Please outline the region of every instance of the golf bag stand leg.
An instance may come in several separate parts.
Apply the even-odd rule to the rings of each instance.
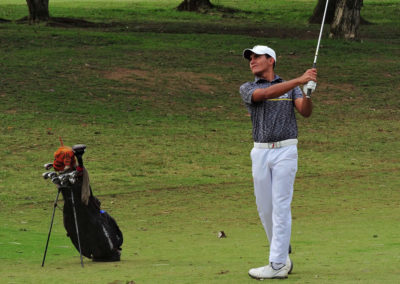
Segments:
[[[55,213],[55,212],[57,205],[58,198],[61,190],[59,188],[58,190],[55,201],[54,202],[52,217],[47,240],[45,248],[45,250],[42,262],[42,268],[44,265],[46,256],[49,242],[50,237],[53,224]]]
[[[72,187],[71,189],[71,193],[72,205],[74,218],[75,224],[75,229],[76,229],[78,245],[79,249],[81,262],[81,266],[84,267],[83,262],[82,252],[81,247],[79,234],[77,218],[75,206],[73,191]]]

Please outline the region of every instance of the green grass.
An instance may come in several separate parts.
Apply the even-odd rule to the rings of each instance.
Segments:
[[[0,283],[159,283],[255,283],[246,275],[249,268],[265,264],[268,252],[265,234],[258,219],[252,191],[250,152],[251,146],[251,124],[238,92],[239,84],[252,79],[247,63],[241,57],[242,50],[260,42],[274,47],[278,54],[277,73],[287,79],[294,77],[310,66],[313,59],[319,26],[306,23],[316,1],[268,1],[268,9],[260,10],[266,1],[211,1],[215,4],[241,10],[234,15],[216,10],[205,14],[179,13],[173,9],[181,1],[53,1],[49,2],[52,16],[75,17],[98,22],[124,24],[94,28],[57,28],[44,25],[0,24],[0,161]],[[318,61],[319,79],[313,116],[308,119],[299,118],[299,170],[295,185],[292,240],[295,269],[287,282],[294,283],[397,283],[400,277],[398,269],[400,247],[398,226],[399,220],[399,117],[399,20],[395,17],[400,5],[399,1],[366,1],[362,11],[363,16],[375,24],[361,27],[362,42],[334,41],[324,37]],[[41,178],[42,164],[52,160],[60,135],[67,145],[85,143],[88,147],[84,157],[95,195],[102,201],[102,207],[115,217],[124,234],[122,261],[118,263],[95,263],[85,260],[85,269],[80,268],[78,254],[65,234],[61,210],[57,211],[45,268],[40,267],[56,192],[55,187]],[[3,0],[0,5],[0,17],[15,20],[28,14],[24,1]],[[250,34],[243,28],[258,26],[265,32],[258,36]],[[222,230],[228,235],[227,239],[217,239],[217,233]]]

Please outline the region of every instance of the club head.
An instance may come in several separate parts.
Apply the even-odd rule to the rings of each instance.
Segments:
[[[45,165],[44,163],[44,168],[47,170],[51,170],[49,169],[53,168],[53,164],[51,163],[46,163]]]
[[[51,180],[54,184],[59,185],[61,182],[59,178],[59,176],[54,176]]]
[[[46,179],[52,178],[58,175],[54,172],[46,172],[42,174],[43,178]]]
[[[68,175],[70,174],[61,174],[63,175],[59,175],[59,177],[60,181],[64,181],[68,179]]]
[[[75,178],[71,176],[70,178],[69,176],[69,181],[71,184],[75,184],[76,180]]]
[[[83,174],[81,173],[83,172],[80,172],[76,170],[70,173],[70,177],[76,179]]]
[[[72,148],[73,151],[76,156],[80,156],[84,154],[86,147],[86,145],[82,144],[76,144],[78,145],[74,145]]]

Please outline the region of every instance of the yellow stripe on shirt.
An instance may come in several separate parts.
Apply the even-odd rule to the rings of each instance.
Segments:
[[[283,99],[269,99],[267,100],[274,101],[293,101],[293,99],[281,98]]]

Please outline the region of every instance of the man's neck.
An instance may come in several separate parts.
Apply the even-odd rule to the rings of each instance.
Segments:
[[[271,82],[275,79],[275,74],[273,70],[269,70],[267,71],[262,74],[259,77]]]

